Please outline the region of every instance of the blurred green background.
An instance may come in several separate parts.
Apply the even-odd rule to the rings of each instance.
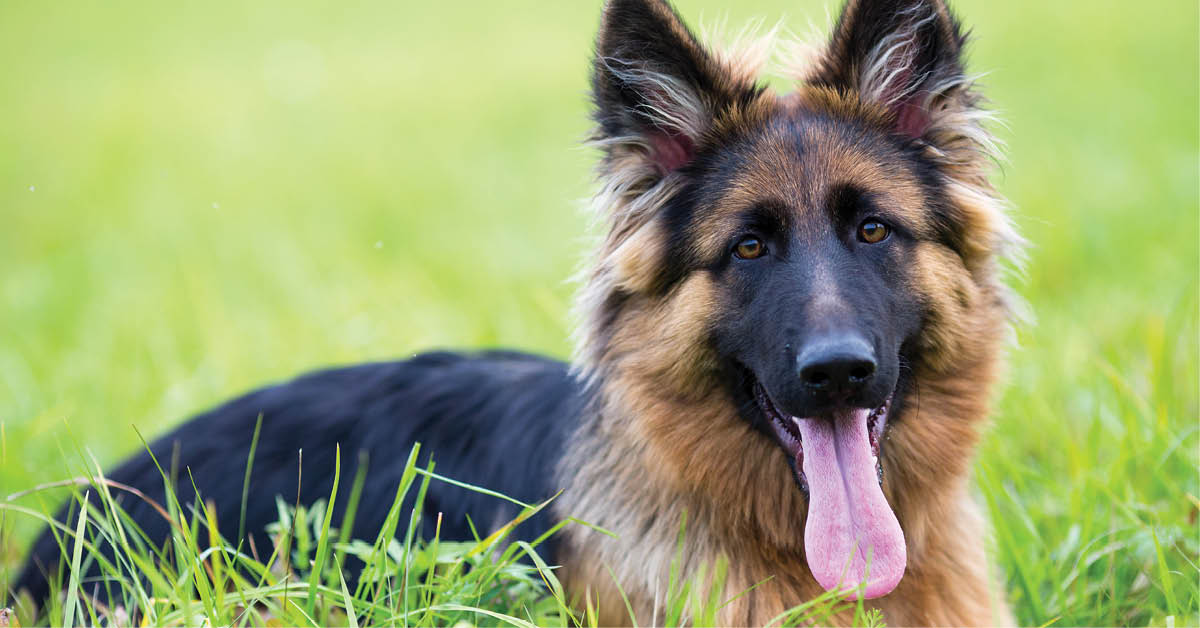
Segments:
[[[431,347],[509,346],[567,356],[571,275],[587,250],[588,218],[582,210],[595,154],[578,142],[587,134],[586,75],[599,2],[510,1],[453,3],[133,2],[0,2],[0,377],[0,496],[77,472],[80,447],[107,465],[141,446],[132,425],[149,437],[232,394],[318,366],[406,356]],[[1031,242],[1026,277],[1015,284],[1031,305],[1037,323],[1020,326],[992,431],[981,453],[979,491],[997,526],[995,551],[1022,623],[1142,623],[1196,608],[1198,416],[1197,300],[1200,251],[1197,3],[1052,2],[963,0],[953,3],[976,36],[968,58],[1007,125],[998,131],[1010,152],[996,183],[1013,202],[1016,221]],[[678,0],[689,22],[778,20],[800,33],[837,10],[833,2]],[[0,565],[14,565],[35,529],[30,521],[7,520]]]

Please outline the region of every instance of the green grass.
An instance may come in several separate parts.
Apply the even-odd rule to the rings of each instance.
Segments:
[[[38,3],[0,2],[0,120],[0,382],[0,496],[85,471],[84,448],[104,466],[141,447],[133,426],[149,436],[234,393],[320,365],[404,356],[431,347],[511,346],[566,356],[570,274],[586,250],[586,219],[576,201],[588,195],[592,153],[577,146],[586,131],[586,70],[597,8],[589,3],[512,2],[409,6],[381,1],[345,7],[312,3]],[[1010,158],[998,180],[1032,246],[1021,291],[1037,320],[1021,327],[977,469],[978,495],[991,513],[996,557],[1017,617],[1022,624],[1198,624],[1200,335],[1198,8],[1195,3],[964,1],[954,3],[977,37],[969,56],[1006,123]],[[768,0],[745,3],[679,1],[686,17],[786,17],[797,32],[834,9],[825,2]],[[261,592],[332,610],[343,597],[339,583],[316,578]],[[15,566],[38,526],[35,518],[4,511],[0,572]],[[170,610],[179,621],[190,611],[229,621],[230,600],[195,599],[192,610]],[[67,493],[42,491],[15,503],[35,511],[52,508]],[[522,599],[559,617],[543,591]],[[175,557],[192,551],[181,537]],[[92,621],[80,607],[74,621]]]
[[[233,545],[218,535],[213,503],[181,504],[170,489],[166,505],[150,502],[173,526],[172,540],[161,549],[127,516],[113,494],[129,490],[104,480],[100,467],[94,467],[95,481],[77,486],[71,497],[80,510],[64,523],[15,503],[21,495],[0,504],[1,516],[22,516],[51,525],[62,547],[59,575],[69,570],[68,581],[52,580],[49,605],[38,610],[28,596],[9,601],[19,625],[147,625],[325,626],[392,625],[435,626],[460,625],[554,625],[595,626],[598,610],[589,599],[572,604],[551,567],[539,555],[536,547],[567,525],[589,525],[569,518],[530,542],[510,539],[512,529],[550,504],[523,504],[517,517],[484,539],[441,541],[441,515],[432,523],[419,517],[430,481],[451,481],[435,473],[433,461],[423,468],[417,466],[418,443],[410,451],[385,522],[373,541],[350,539],[338,531],[352,528],[354,496],[339,523],[332,520],[341,465],[338,453],[330,498],[310,505],[287,503],[282,496],[276,497],[279,520],[267,527],[270,547]],[[726,563],[701,568],[698,574],[686,578],[679,572],[687,523],[681,522],[679,546],[664,601],[664,625],[714,625],[720,608],[746,592],[724,592]],[[791,608],[774,622],[785,626],[823,623],[834,613],[851,611],[858,625],[881,626],[881,615],[830,593]],[[118,549],[111,558],[95,550],[103,543]],[[646,624],[654,618],[637,617],[629,610],[630,624]],[[431,539],[423,542],[419,527],[433,525]],[[483,488],[459,483],[464,488],[507,499]],[[95,562],[100,575],[79,578]],[[108,592],[107,603],[95,601],[96,592]],[[101,497],[98,506],[87,499],[93,490]],[[406,511],[403,503],[411,493],[415,497]],[[352,485],[361,486],[362,470]],[[160,467],[164,483],[172,482]]]

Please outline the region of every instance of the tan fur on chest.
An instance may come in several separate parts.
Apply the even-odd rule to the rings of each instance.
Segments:
[[[668,598],[671,574],[711,574],[720,560],[728,564],[722,601],[752,589],[719,611],[722,625],[763,625],[792,608],[825,593],[808,572],[802,542],[807,507],[774,446],[756,447],[732,417],[727,417],[726,436],[718,428],[705,432],[707,438],[689,440],[670,432],[646,435],[636,422],[609,421],[590,441],[579,441],[573,451],[589,460],[578,469],[555,509],[614,532],[615,538],[581,526],[568,528],[562,552],[563,582],[573,595],[585,597],[600,611],[601,625],[629,625],[631,621],[623,599],[628,598],[640,626],[649,623]],[[983,399],[961,400],[962,391],[947,384],[927,386],[928,402],[922,414],[900,418],[890,443],[896,456],[918,455],[929,462],[926,469],[885,467],[885,489],[897,511],[909,543],[910,557],[906,574],[895,592],[864,606],[882,610],[888,625],[989,625],[1011,623],[1003,604],[997,604],[983,547],[986,529],[968,492],[965,472],[979,414],[984,410]],[[720,411],[643,401],[641,407],[718,424]],[[967,418],[937,414],[932,407],[974,411]],[[838,623],[851,624],[852,614],[842,613]],[[731,453],[731,445],[748,442],[752,445]]]

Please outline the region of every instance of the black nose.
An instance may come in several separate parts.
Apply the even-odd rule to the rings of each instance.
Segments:
[[[849,395],[859,391],[870,382],[876,371],[876,362],[873,347],[864,339],[857,336],[842,336],[816,341],[803,348],[797,358],[797,368],[801,382],[813,392],[830,395]]]

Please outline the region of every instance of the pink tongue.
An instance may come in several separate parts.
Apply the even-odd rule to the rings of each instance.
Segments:
[[[861,593],[864,598],[880,597],[893,590],[904,574],[906,563],[906,546],[902,530],[880,487],[867,430],[870,411],[856,409],[851,413],[834,419],[794,419],[802,435],[803,469],[810,491],[808,515],[805,528],[805,548],[808,564],[817,582],[828,591],[840,586],[844,591],[864,583]]]

